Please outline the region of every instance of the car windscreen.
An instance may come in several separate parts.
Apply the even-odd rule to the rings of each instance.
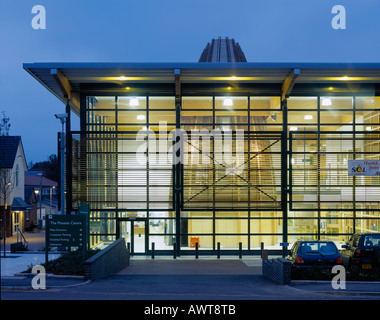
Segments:
[[[309,255],[324,255],[322,256],[329,255],[334,255],[337,253],[337,249],[335,245],[333,243],[329,242],[303,242],[300,247],[300,251],[302,254]]]
[[[377,234],[373,235],[365,235],[363,241],[363,245],[367,247],[378,246],[380,246],[380,234]]]

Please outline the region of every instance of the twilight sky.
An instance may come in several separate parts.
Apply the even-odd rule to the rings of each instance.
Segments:
[[[207,43],[213,38],[229,36],[239,42],[249,62],[380,62],[380,1],[376,0],[234,0],[102,0],[0,0],[0,117],[3,110],[10,119],[11,126],[10,135],[22,135],[27,162],[43,161],[51,154],[57,152],[56,133],[62,127],[53,114],[64,112],[64,105],[26,72],[22,67],[22,63],[43,62],[196,62]],[[331,11],[335,5],[343,5],[346,10],[346,30],[334,30],[330,24],[334,16]],[[36,30],[32,28],[31,21],[35,15],[31,12],[34,5],[43,5],[46,10],[46,30]],[[79,129],[75,122],[72,129]]]

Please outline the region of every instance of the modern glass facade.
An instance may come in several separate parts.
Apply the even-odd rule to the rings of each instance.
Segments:
[[[85,130],[72,133],[77,155],[87,161],[75,161],[74,172],[80,172],[72,182],[74,199],[84,199],[90,205],[93,230],[90,243],[94,246],[124,236],[133,246],[132,253],[149,253],[154,242],[155,250],[173,250],[173,243],[180,243],[180,251],[193,250],[197,241],[200,251],[216,250],[219,242],[221,250],[259,250],[262,242],[267,248],[279,249],[283,238],[283,224],[286,217],[288,243],[300,239],[327,239],[343,241],[354,232],[379,229],[379,210],[380,196],[379,177],[348,177],[347,161],[353,159],[379,160],[380,152],[379,129],[380,125],[379,98],[358,96],[294,96],[287,99],[287,108],[282,107],[280,96],[252,96],[228,94],[203,96],[181,96],[180,109],[176,108],[175,96],[109,95],[85,96],[86,115]],[[281,172],[287,170],[288,187],[285,218],[281,195]],[[282,139],[286,139],[287,168],[282,169]],[[176,163],[178,149],[182,150],[180,164]],[[181,141],[176,140],[176,128],[181,130]],[[288,131],[283,134],[284,125]]]
[[[226,253],[236,253],[240,248],[248,254],[259,254],[262,243],[269,250],[283,252],[283,244],[290,244],[299,239],[328,239],[340,242],[346,241],[354,232],[380,231],[380,195],[379,176],[351,176],[347,162],[351,160],[380,160],[380,65],[336,65],[300,64],[300,73],[295,72],[294,65],[272,64],[231,64],[200,63],[190,64],[60,65],[62,72],[59,79],[55,68],[48,76],[46,70],[55,66],[32,64],[24,67],[66,103],[66,111],[80,116],[80,130],[74,131],[68,126],[66,173],[67,207],[75,211],[80,203],[90,204],[91,246],[105,245],[123,236],[129,244],[132,253],[149,254],[154,244],[155,252],[172,254],[174,246],[179,254],[193,254],[197,242],[201,253],[215,252],[219,248]],[[72,92],[70,100],[61,94],[62,86],[51,86],[52,79],[72,85],[65,91]]]

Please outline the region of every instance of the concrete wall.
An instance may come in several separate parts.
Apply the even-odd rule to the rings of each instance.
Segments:
[[[84,266],[84,274],[86,279],[95,280],[111,276],[117,273],[129,265],[130,254],[126,247],[125,238],[120,238],[106,248],[102,250],[95,255],[89,259],[85,261]]]
[[[291,282],[291,263],[289,260],[282,258],[276,258],[278,259],[273,259],[263,260],[262,269],[262,275],[278,284],[284,285],[292,283]]]

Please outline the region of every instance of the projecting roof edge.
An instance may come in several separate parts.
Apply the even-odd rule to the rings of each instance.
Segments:
[[[148,62],[105,62],[101,63],[91,62],[40,62],[36,63],[24,63],[23,65],[24,69],[38,68],[79,69],[164,69],[229,69],[233,68],[240,69],[273,69],[271,68],[280,69],[380,69],[380,63],[360,62],[346,63],[348,62],[304,62],[300,63],[292,62],[244,62],[223,63],[205,62],[201,63],[195,62],[156,62],[152,63]]]

